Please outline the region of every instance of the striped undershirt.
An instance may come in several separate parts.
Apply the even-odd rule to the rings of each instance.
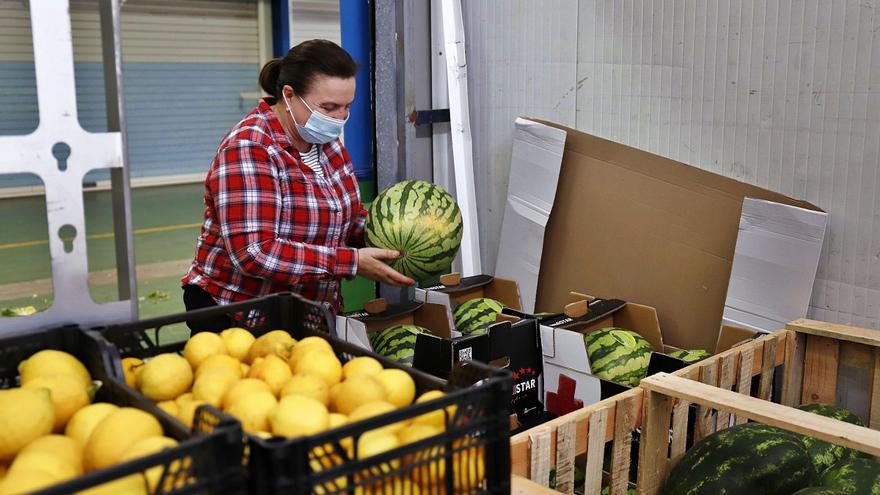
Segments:
[[[319,146],[313,144],[308,152],[300,153],[301,158],[309,168],[313,170],[316,175],[320,178],[324,178],[324,173],[323,168],[319,160]]]

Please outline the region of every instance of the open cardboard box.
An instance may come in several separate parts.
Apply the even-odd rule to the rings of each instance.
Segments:
[[[487,275],[477,275],[463,278],[459,273],[451,273],[440,277],[440,284],[425,288],[416,288],[415,299],[419,301],[440,304],[447,307],[449,321],[452,325],[451,330],[453,337],[462,335],[454,327],[453,313],[456,307],[466,301],[477,298],[490,298],[498,301],[507,308],[518,310],[522,308],[520,293],[516,281]]]
[[[456,362],[472,360],[489,362],[489,344],[487,335],[475,335],[464,337],[453,337],[447,307],[437,304],[412,301],[389,305],[382,298],[366,302],[364,310],[337,316],[335,333],[337,337],[366,349],[372,350],[369,340],[369,333],[383,330],[398,325],[410,324],[425,327],[431,334],[418,334],[414,354],[413,367],[445,379]]]
[[[814,205],[557,124],[519,118],[515,126],[507,202],[501,232],[495,276],[518,281],[525,312],[553,311],[566,304],[571,289],[586,294],[606,294],[656,307],[665,344],[692,349],[712,349],[718,338],[723,314],[731,324],[772,332],[787,321],[807,315],[828,215]]]

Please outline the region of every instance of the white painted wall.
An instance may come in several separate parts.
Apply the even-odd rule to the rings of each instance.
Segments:
[[[725,175],[813,202],[830,213],[830,225],[812,301],[812,317],[878,328],[880,320],[880,48],[880,0],[558,0],[549,2],[468,0],[465,10],[471,78],[472,124],[476,153],[485,266],[493,266],[506,184],[513,116],[520,114],[546,118]]]

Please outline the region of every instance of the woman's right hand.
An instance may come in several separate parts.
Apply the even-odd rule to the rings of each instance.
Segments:
[[[407,277],[390,267],[384,260],[391,260],[399,258],[402,255],[397,251],[378,248],[367,247],[358,249],[358,256],[357,275],[376,281],[399,287],[415,285],[415,281]]]

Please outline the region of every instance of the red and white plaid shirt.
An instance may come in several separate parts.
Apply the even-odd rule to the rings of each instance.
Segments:
[[[337,311],[343,309],[339,279],[355,277],[358,259],[357,247],[362,246],[366,212],[362,205],[357,181],[348,153],[338,140],[321,146],[320,162],[324,169],[324,178],[320,178],[303,162],[270,106],[274,101],[267,97],[223,139],[206,179],[204,223],[197,244],[195,258],[181,282],[201,286],[221,305],[278,292],[293,291],[310,300],[329,302]]]

